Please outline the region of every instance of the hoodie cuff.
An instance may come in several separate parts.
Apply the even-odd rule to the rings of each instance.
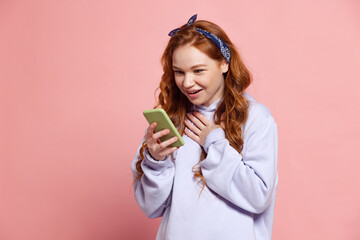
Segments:
[[[214,143],[219,140],[221,140],[225,139],[225,132],[222,128],[218,128],[210,132],[205,141],[204,149],[206,153],[207,153],[210,146]]]

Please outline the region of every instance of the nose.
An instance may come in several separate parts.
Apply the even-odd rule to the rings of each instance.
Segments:
[[[186,73],[184,77],[183,86],[185,88],[189,88],[193,86],[194,84],[194,80],[192,75],[188,73]]]

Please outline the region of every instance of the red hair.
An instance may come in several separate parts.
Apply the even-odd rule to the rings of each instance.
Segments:
[[[183,25],[181,29],[171,38],[162,56],[161,61],[163,68],[163,74],[160,82],[159,89],[158,101],[155,108],[160,107],[165,110],[182,136],[185,130],[184,120],[186,119],[186,113],[190,110],[191,104],[187,97],[181,93],[175,82],[174,74],[172,66],[172,56],[175,49],[183,45],[189,44],[195,47],[219,63],[225,60],[218,47],[209,39],[197,31],[195,28],[199,28],[209,32],[215,35],[224,41],[230,49],[231,57],[228,72],[224,74],[225,87],[222,99],[217,107],[214,116],[214,120],[215,124],[220,124],[220,119],[224,124],[225,135],[231,146],[241,153],[243,146],[242,131],[242,127],[247,120],[249,103],[242,94],[251,82],[251,75],[241,59],[235,47],[226,34],[220,27],[213,23],[204,20],[200,20],[195,22],[190,26]],[[145,141],[139,151],[139,158],[136,167],[138,174],[134,181],[140,178],[143,174],[141,163],[144,158],[144,151],[147,145]],[[205,185],[205,180],[202,176],[200,167],[194,166],[194,176],[200,178],[203,183],[203,188]],[[204,151],[199,161],[204,159],[206,155]]]

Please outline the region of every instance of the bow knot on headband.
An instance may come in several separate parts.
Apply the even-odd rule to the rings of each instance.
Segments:
[[[230,64],[230,59],[231,57],[230,50],[226,43],[215,35],[211,33],[201,29],[197,28],[195,28],[197,31],[209,39],[213,42],[214,42],[221,52],[226,61]],[[197,16],[197,14],[195,14],[189,19],[187,25],[188,27],[192,25],[196,20]],[[173,30],[168,34],[171,38],[172,37],[182,28],[177,28]]]

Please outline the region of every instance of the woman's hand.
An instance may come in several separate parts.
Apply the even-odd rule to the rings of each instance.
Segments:
[[[188,119],[186,121],[185,119],[185,124],[188,129],[185,130],[185,134],[202,146],[204,146],[206,138],[211,131],[217,128],[220,128],[221,126],[215,124],[205,117],[205,116],[198,112],[193,112],[192,114],[188,113],[187,115]]]
[[[147,147],[149,152],[152,157],[153,158],[158,161],[163,160],[170,154],[174,152],[174,151],[178,149],[178,147],[167,147],[178,140],[178,138],[174,137],[163,142],[160,141],[160,138],[168,134],[169,134],[170,130],[169,129],[165,129],[160,131],[156,133],[154,133],[155,128],[157,124],[156,122],[153,122],[149,127],[146,134],[145,138],[147,143]]]

